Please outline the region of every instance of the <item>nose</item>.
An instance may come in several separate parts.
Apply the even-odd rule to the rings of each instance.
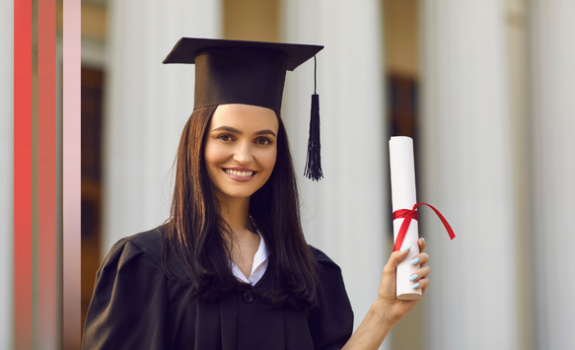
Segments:
[[[241,141],[243,142],[238,142],[237,147],[234,153],[234,160],[241,164],[246,164],[250,163],[253,159],[252,148],[250,143],[246,141],[246,142]]]

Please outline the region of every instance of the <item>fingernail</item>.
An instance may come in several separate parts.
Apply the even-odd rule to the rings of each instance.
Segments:
[[[426,242],[424,238],[423,237],[422,239],[425,244]]]
[[[413,282],[413,281],[419,277],[417,276],[419,275],[416,274],[412,275],[409,279],[409,281]]]
[[[410,245],[406,247],[405,246],[402,250],[401,248],[401,252],[403,252],[408,251],[411,247],[411,245]]]
[[[415,264],[419,263],[420,259],[418,258],[414,258],[411,262],[412,265],[417,265]]]
[[[415,283],[417,284],[412,285],[412,288],[415,289],[419,287],[420,286],[419,283]]]

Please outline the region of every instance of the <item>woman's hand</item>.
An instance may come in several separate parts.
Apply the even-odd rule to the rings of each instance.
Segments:
[[[362,349],[360,350],[373,349],[378,349],[389,332],[396,322],[400,319],[417,304],[418,300],[404,301],[396,298],[396,269],[399,263],[407,257],[408,251],[404,252],[393,252],[387,264],[384,268],[381,282],[377,299],[368,312],[366,316],[357,329],[343,348],[343,350]],[[426,246],[425,241],[421,238],[418,242],[421,253],[416,256],[420,259],[420,267],[415,273],[419,275],[414,281],[419,284],[418,290],[421,287],[423,294],[430,283],[426,276],[430,274],[430,268],[426,264],[429,260],[429,256],[423,252]]]
[[[396,298],[396,269],[399,263],[403,261],[407,256],[409,251],[402,252],[397,251],[392,253],[385,267],[384,267],[376,304],[380,305],[383,311],[392,323],[396,323],[400,319],[417,304],[419,300],[401,300]],[[415,257],[419,258],[420,268],[414,273],[419,276],[412,282],[420,284],[416,289],[422,289],[423,295],[429,285],[428,276],[430,272],[430,267],[426,265],[429,260],[429,256],[424,251],[426,244],[422,238],[418,240],[420,254]]]

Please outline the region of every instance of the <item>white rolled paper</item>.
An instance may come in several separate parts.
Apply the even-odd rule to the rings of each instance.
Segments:
[[[416,203],[416,195],[414,161],[413,140],[409,137],[400,136],[391,138],[389,142],[390,156],[391,183],[392,203],[393,212],[402,209],[407,209],[411,210]],[[419,253],[418,238],[418,224],[417,220],[412,220],[405,236],[401,249],[412,245],[407,258],[398,265],[396,275],[396,294],[398,299],[405,300],[411,300],[420,299],[422,295],[421,289],[414,290],[412,286],[416,283],[409,281],[409,277],[421,266],[419,264],[411,265],[410,261]],[[394,233],[394,242],[396,239],[402,223],[404,219],[397,219],[393,221]]]

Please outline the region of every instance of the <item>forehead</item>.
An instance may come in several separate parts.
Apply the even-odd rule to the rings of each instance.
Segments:
[[[250,105],[240,104],[225,104],[223,105],[219,105],[213,115],[211,123],[211,129],[212,129],[222,126],[231,126],[243,131],[255,131],[263,129],[269,129],[277,133],[279,126],[276,113],[272,110],[268,108]]]

